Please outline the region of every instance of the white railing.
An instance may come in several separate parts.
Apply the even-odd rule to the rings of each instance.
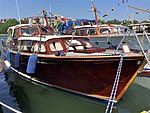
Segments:
[[[141,42],[140,41],[138,36],[134,30],[134,35],[135,35],[138,42],[142,51],[142,53],[143,53],[148,64],[150,67],[150,61],[149,63],[150,59],[144,50],[144,49]],[[145,34],[147,39],[149,43],[148,44],[150,47],[150,41],[148,36],[146,32],[144,30],[143,35]]]

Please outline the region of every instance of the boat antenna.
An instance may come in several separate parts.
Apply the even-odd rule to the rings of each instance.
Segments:
[[[98,18],[97,13],[101,13],[98,11],[97,10],[95,7],[93,0],[91,0],[92,4],[92,12],[94,12],[96,23],[98,26]]]
[[[19,12],[18,1],[16,0],[16,4],[18,16],[19,22],[21,25],[20,13]]]

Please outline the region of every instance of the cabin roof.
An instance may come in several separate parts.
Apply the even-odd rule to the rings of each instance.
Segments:
[[[97,25],[85,25],[81,26],[77,26],[73,27],[76,29],[83,28],[95,28],[99,26]]]
[[[91,28],[109,28],[122,27],[126,27],[126,26],[114,24],[109,24],[111,25],[106,24],[103,24],[99,25],[87,25],[79,26],[75,26],[74,29],[78,29],[83,28],[81,29],[86,28],[88,29],[89,28],[93,29]]]
[[[39,26],[37,25],[44,26],[40,24],[31,24],[33,25],[29,24],[17,24],[19,25],[12,26],[7,29],[9,30],[10,29],[14,29],[19,27],[30,26]]]
[[[136,24],[132,24],[128,26],[133,26],[146,25],[150,25],[150,23],[140,23]]]
[[[60,39],[64,38],[62,39],[67,38],[74,38],[72,37],[77,38],[81,38],[81,36],[65,35],[48,35],[44,36],[44,34],[41,39],[41,36],[27,37],[21,37],[17,40],[27,40],[36,41],[40,41],[40,39],[43,43],[44,42],[51,39]]]

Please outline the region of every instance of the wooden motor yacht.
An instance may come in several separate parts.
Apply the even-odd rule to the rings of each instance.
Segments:
[[[127,50],[122,49],[123,46],[116,50],[113,48],[94,48],[92,44],[88,38],[79,36],[71,35],[56,35],[53,29],[39,25],[20,24],[22,25],[11,26],[8,30],[8,36],[7,40],[2,42],[2,48],[1,53],[3,58],[11,63],[11,68],[21,76],[31,80],[42,84],[51,86],[75,93],[98,99],[109,100],[112,89],[116,76],[119,72],[120,78],[118,82],[118,87],[117,92],[115,97],[115,101],[118,101],[136,77],[138,73],[138,71],[142,69],[146,63],[145,59],[143,54],[134,51],[134,52],[128,50],[127,45],[125,47]]]

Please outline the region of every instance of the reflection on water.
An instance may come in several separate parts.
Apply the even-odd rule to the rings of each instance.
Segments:
[[[15,96],[13,96],[13,93],[11,91],[11,87],[9,83],[5,81],[7,80],[6,79],[3,73],[0,73],[0,102],[7,103],[7,105],[9,105],[11,107],[15,108],[16,110],[20,110],[19,105],[17,103]],[[3,107],[2,108],[4,113],[15,113]]]
[[[19,76],[15,73],[11,71],[10,72],[6,74],[6,80],[9,84],[10,88],[10,93],[12,97],[16,99],[15,102],[19,104],[19,108],[25,113],[104,113],[105,109],[106,109],[106,104],[99,101],[97,101],[85,98],[78,95],[73,94],[57,89],[54,88],[41,85],[35,83],[27,80]],[[113,113],[139,113],[144,110],[149,110],[150,108],[150,97],[149,99],[150,91],[150,83],[149,85],[150,78],[142,77],[137,77],[134,82],[123,96],[119,102],[115,105]]]

